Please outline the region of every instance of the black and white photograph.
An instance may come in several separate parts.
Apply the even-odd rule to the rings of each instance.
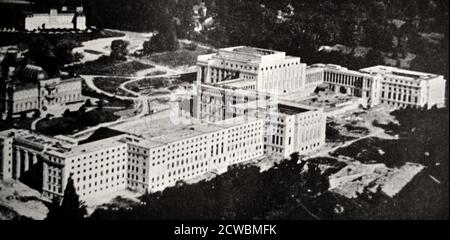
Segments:
[[[263,224],[257,221],[310,220],[449,220],[449,160],[448,63],[449,31],[448,0],[0,0],[0,220],[38,220],[51,221],[80,220],[176,220],[180,224],[166,233],[175,238],[181,236],[212,237],[219,240],[221,235],[259,235],[276,240],[282,229],[275,225]],[[237,224],[207,226],[188,224],[198,220],[248,221],[246,226]]]

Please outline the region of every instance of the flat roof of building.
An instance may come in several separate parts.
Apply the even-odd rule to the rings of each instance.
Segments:
[[[123,140],[125,136],[125,134],[117,136],[108,138],[107,138],[100,140],[87,143],[73,146],[67,151],[61,152],[56,150],[56,152],[60,153],[64,153],[63,154],[62,156],[67,157],[77,156],[83,154],[99,151],[112,147],[117,146],[122,143],[126,143]],[[54,153],[55,152],[49,151],[50,153]]]
[[[224,81],[216,83],[215,84],[215,85],[232,87],[241,88],[251,85],[252,85],[256,84],[256,80],[249,79],[237,78],[238,79],[227,80],[229,81]]]
[[[327,64],[317,63],[315,64],[314,64],[307,66],[307,72],[308,70],[317,69],[324,69],[333,70],[350,74],[361,75],[369,76],[367,72],[363,72],[354,70],[351,70],[345,67],[339,65],[333,64]]]
[[[242,116],[243,117],[232,118],[212,123],[206,123],[174,126],[167,129],[162,129],[165,131],[151,132],[147,132],[144,125],[142,131],[146,133],[138,136],[142,139],[135,142],[136,144],[151,148],[161,146],[175,142],[195,137],[210,133],[218,132],[219,131],[246,123],[253,122],[258,120],[257,118],[251,117],[246,118]]]
[[[245,55],[254,58],[260,58],[264,56],[271,55],[278,55],[285,56],[285,52],[268,49],[259,48],[255,47],[247,46],[234,46],[232,47],[228,47],[219,49],[218,52],[228,53],[232,53],[240,55]]]
[[[366,68],[361,69],[360,71],[368,73],[377,73],[387,75],[389,75],[407,78],[414,79],[426,80],[433,79],[440,76],[440,75],[415,71],[403,69],[395,67],[380,65],[376,65],[378,66],[374,66]]]
[[[52,149],[56,151],[62,152],[66,152],[72,147],[77,146],[71,141],[67,141],[44,135],[29,130],[21,129],[9,129],[0,133],[1,136],[6,137],[13,137],[16,141],[32,145],[41,148]]]
[[[60,157],[66,158],[92,152],[99,151],[106,148],[116,146],[120,143],[123,138],[124,138],[125,134],[113,137],[106,138],[96,141],[90,142],[83,144],[79,144],[76,140],[66,136],[62,137],[53,137],[47,136],[34,132],[28,130],[20,129],[12,129],[0,132],[0,136],[9,137],[13,137],[16,141],[20,142],[40,148],[45,149],[47,153]],[[63,139],[66,138],[67,140]]]
[[[279,52],[277,51],[266,49],[258,48],[246,46],[239,46],[232,49],[232,51],[236,52],[247,53],[252,55],[256,55],[260,56],[273,54]]]

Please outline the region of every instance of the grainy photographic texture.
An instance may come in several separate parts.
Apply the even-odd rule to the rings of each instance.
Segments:
[[[448,175],[448,0],[442,0],[148,0],[0,0],[0,219],[108,219],[205,220],[430,219],[448,219]],[[189,228],[183,225],[178,232],[208,235],[208,228]],[[251,230],[277,232],[272,225]]]

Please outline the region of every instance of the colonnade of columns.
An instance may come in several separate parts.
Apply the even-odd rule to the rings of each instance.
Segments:
[[[15,166],[15,168],[13,171],[13,176],[11,176],[15,179],[19,179],[24,173],[29,171],[31,166],[33,166],[38,163],[38,158],[37,154],[33,152],[29,152],[16,147],[16,148],[13,149],[15,158],[13,158],[13,166]]]

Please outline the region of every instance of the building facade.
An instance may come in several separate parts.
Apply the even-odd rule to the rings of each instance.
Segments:
[[[314,108],[297,104],[284,102],[280,102],[274,107],[264,110],[262,109],[256,113],[262,118],[266,118],[265,125],[264,146],[265,154],[276,155],[287,159],[291,154],[296,152],[301,155],[306,155],[320,149],[325,144],[326,116],[321,108]]]
[[[229,166],[264,156],[263,145],[263,136],[264,126],[262,120],[252,119],[234,118],[224,121],[220,121],[213,124],[209,123],[192,126],[179,131],[151,138],[143,138],[129,137],[129,166],[128,187],[134,190],[141,191],[147,189],[151,191],[158,191],[170,186],[174,186],[177,182],[198,177],[208,172],[224,173]]]
[[[0,176],[2,180],[15,179],[34,183],[39,182],[37,188],[42,191],[42,196],[50,199],[63,196],[67,180],[71,176],[74,181],[75,188],[81,199],[89,198],[126,189],[131,189],[139,192],[150,191],[158,191],[182,181],[198,177],[208,172],[225,172],[229,166],[263,156],[263,121],[235,118],[213,124],[204,124],[189,126],[179,131],[159,136],[149,137],[136,136],[125,133],[115,136],[90,142],[83,142],[63,136],[49,137],[26,130],[18,130],[14,129],[0,132]]]
[[[321,77],[321,82],[329,86],[330,90],[340,93],[365,99],[368,106],[374,106],[380,103],[381,75],[379,74],[371,74],[350,70],[342,66],[330,64],[315,64],[307,67],[307,81],[320,82],[320,80],[316,80]]]
[[[11,65],[5,60],[2,64],[2,73],[0,77],[0,111],[4,117],[21,114],[25,114],[38,111],[42,114],[49,113],[61,108],[65,109],[67,105],[81,103],[85,100],[81,93],[82,85],[82,79],[78,77],[74,77],[62,75],[55,78],[49,78],[44,70],[40,67],[32,65],[19,66]]]
[[[365,68],[360,70],[361,72],[373,75],[377,74],[382,76],[381,80],[380,97],[380,103],[388,104],[392,106],[400,108],[409,107],[424,107],[431,108],[432,106],[443,107],[445,106],[445,98],[446,80],[440,75],[407,70],[394,67],[384,66],[372,66],[374,67]]]
[[[304,91],[305,87],[305,82],[306,64],[302,63],[299,57],[286,56],[284,52],[270,50],[243,46],[234,47],[219,49],[217,53],[199,56],[197,64],[198,68],[197,80],[201,83],[210,84],[215,84],[231,80],[239,80],[242,84],[251,86],[260,93],[283,94]]]
[[[84,16],[82,7],[78,7],[75,12],[69,12],[64,7],[60,13],[57,9],[51,9],[49,13],[32,13],[28,14],[25,18],[25,30],[31,31],[41,29],[69,29],[86,30],[86,17]]]

